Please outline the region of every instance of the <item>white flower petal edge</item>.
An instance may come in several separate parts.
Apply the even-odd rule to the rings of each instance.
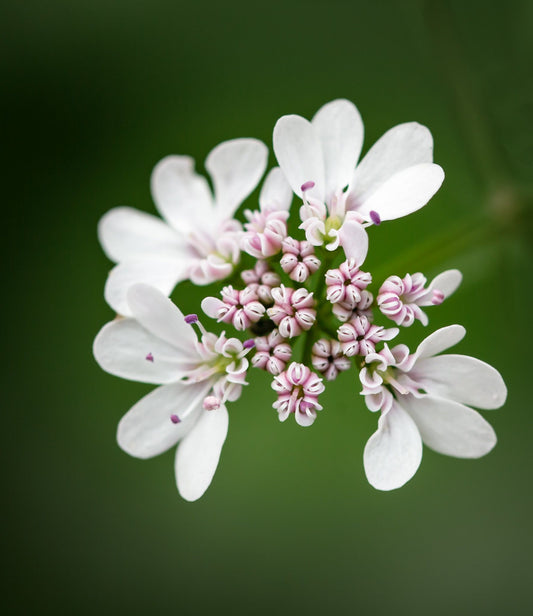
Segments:
[[[401,404],[416,423],[424,444],[439,453],[460,458],[478,458],[487,454],[493,448],[497,441],[496,435],[491,425],[476,411],[468,407],[453,401],[432,396],[426,396],[419,398],[412,396],[407,396],[402,399]]]
[[[190,355],[191,346],[195,345],[197,341],[193,328],[185,322],[184,315],[175,304],[156,289],[147,284],[138,284],[129,289],[127,296],[131,312],[141,325],[154,335],[168,342],[185,354]]]
[[[428,128],[416,122],[410,122],[398,125],[388,130],[368,151],[355,170],[351,183],[353,196],[355,200],[361,203],[372,194],[375,190],[396,173],[415,165],[433,162],[433,141],[431,133]]]
[[[96,337],[93,346],[93,353],[96,360],[101,367],[110,374],[131,380],[154,384],[161,384],[174,382],[194,366],[188,358],[180,356],[175,347],[150,333],[137,321],[131,318],[120,318],[105,324]]]
[[[104,290],[104,296],[107,303],[119,315],[128,316],[132,315],[127,298],[127,292],[132,285],[140,283],[146,283],[156,288],[165,295],[170,295],[177,283],[187,279],[187,263],[179,259],[171,259],[163,257],[141,258],[120,262],[109,273]]]
[[[177,382],[159,387],[145,396],[130,409],[123,417],[119,423],[117,434],[117,440],[120,447],[129,454],[135,457],[144,459],[159,455],[172,447],[195,427],[196,422],[201,414],[208,413],[202,409],[202,402],[210,388],[210,382],[203,381],[192,385]],[[176,425],[169,419],[174,413],[180,417],[180,422]]]
[[[123,206],[114,208],[105,214],[100,220],[98,226],[98,238],[106,254],[111,261],[118,262],[137,258],[143,255],[147,257],[154,255],[166,256],[171,258],[180,259],[184,256],[183,247],[176,235],[175,231],[162,220],[149,214],[134,209],[130,207]]]
[[[282,171],[278,166],[269,171],[265,179],[259,195],[259,203],[261,211],[267,208],[288,211],[290,208],[293,193],[291,188],[286,179]]]
[[[422,208],[437,191],[440,187],[444,179],[444,171],[440,166],[432,163],[426,163],[404,169],[388,179],[367,198],[356,210],[365,217],[370,216],[370,211],[378,212],[381,221],[391,220],[403,217]]]
[[[150,181],[152,197],[160,214],[169,224],[172,229],[187,233],[198,227],[212,222],[214,210],[214,202],[208,183],[204,177],[196,173],[194,160],[188,156],[169,155],[157,163],[152,172]]]
[[[325,194],[326,202],[330,200],[338,189],[349,185],[362,148],[364,135],[364,127],[359,111],[350,101],[343,99],[337,99],[321,107],[310,122],[316,130],[320,140],[323,154],[325,182]]]
[[[237,208],[242,202],[255,188],[265,171],[268,157],[268,148],[261,142],[254,139],[238,139],[224,142],[214,148],[208,156],[205,165],[213,180],[215,194],[216,212],[219,222],[232,218]]]
[[[396,489],[404,485],[416,473],[422,458],[422,441],[415,423],[408,413],[397,404],[393,405],[387,413],[382,413],[378,422],[378,430],[368,439],[364,452],[364,466],[366,475],[370,484],[377,489],[385,491]]]
[[[497,409],[503,405],[508,394],[503,379],[497,370],[485,362],[472,357],[461,355],[447,354],[418,360],[409,375],[420,383],[423,388],[429,392],[464,404],[487,410]]]
[[[192,430],[187,434],[178,447],[175,460],[175,471],[177,486],[182,497],[189,501],[194,501],[200,498],[209,486],[217,468],[222,448],[226,438],[228,429],[228,413],[225,406],[221,405],[218,409],[203,413]]]
[[[324,171],[324,160],[320,138],[318,132],[309,121],[297,115],[287,115],[279,119],[274,127],[273,138],[273,146],[278,163],[293,191],[298,197],[302,197],[301,186],[307,182],[312,181],[315,185],[308,193],[323,202],[325,194],[324,183],[325,178]]]

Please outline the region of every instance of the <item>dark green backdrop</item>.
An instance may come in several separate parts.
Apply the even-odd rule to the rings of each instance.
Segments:
[[[531,375],[531,208],[533,155],[532,2],[278,2],[52,1],[27,0],[3,7],[0,65],[3,136],[4,264],[3,402],[3,605],[10,614],[411,614],[528,614],[532,613]],[[115,443],[116,424],[125,410],[150,388],[113,378],[100,370],[90,354],[93,336],[112,315],[101,294],[109,265],[96,242],[96,221],[111,207],[124,203],[152,212],[148,177],[154,164],[167,153],[193,154],[201,168],[208,150],[224,139],[243,136],[259,137],[270,146],[273,124],[285,112],[311,116],[323,103],[344,96],[357,103],[366,125],[365,150],[390,126],[414,119],[429,126],[435,138],[435,159],[448,174],[440,192],[423,211],[372,232],[369,269],[421,270],[431,275],[451,266],[463,270],[464,285],[447,303],[431,312],[431,330],[457,321],[469,331],[458,350],[481,358],[500,369],[510,389],[506,407],[486,414],[499,435],[499,446],[482,461],[454,460],[427,450],[416,478],[398,492],[378,493],[365,482],[362,450],[377,418],[365,410],[351,376],[339,379],[324,396],[326,409],[311,429],[277,421],[267,380],[259,373],[238,403],[231,406],[230,431],[215,480],[203,499],[193,505],[180,499],[174,486],[172,452],[147,462],[129,458]],[[201,295],[189,285],[175,294],[186,311],[194,309]],[[408,337],[412,342],[424,336],[423,327],[413,327]]]

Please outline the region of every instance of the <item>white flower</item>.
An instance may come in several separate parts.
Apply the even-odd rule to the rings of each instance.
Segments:
[[[461,341],[466,330],[460,325],[452,325],[438,330],[426,338],[411,356],[406,345],[399,345],[390,350],[386,345],[382,352],[366,356],[366,364],[360,372],[366,402],[371,411],[381,410],[377,431],[368,440],[364,453],[365,472],[371,485],[380,490],[390,490],[403,486],[415,473],[422,459],[422,442],[439,453],[462,458],[478,458],[488,453],[496,443],[496,436],[490,424],[470,406],[482,409],[496,409],[504,404],[507,393],[502,377],[493,367],[477,359],[462,355],[436,355]]]
[[[254,139],[234,139],[220,144],[211,151],[206,160],[205,166],[211,177],[214,188],[214,197],[205,178],[194,172],[194,160],[187,156],[168,156],[157,164],[152,174],[151,185],[154,202],[164,220],[128,207],[114,208],[102,217],[98,229],[99,239],[108,257],[117,264],[110,273],[105,288],[105,299],[117,313],[130,316],[126,294],[130,285],[141,282],[148,283],[169,295],[178,282],[189,278],[196,284],[206,284],[225,278],[231,274],[240,257],[239,239],[242,232],[241,224],[232,219],[236,209],[254,189],[265,171],[268,153],[266,145]]]
[[[122,449],[131,455],[140,458],[148,458],[158,455],[179,443],[175,460],[175,470],[178,490],[184,499],[192,501],[200,498],[210,484],[215,472],[228,428],[228,414],[224,402],[237,400],[245,383],[248,361],[244,356],[250,348],[236,339],[204,332],[200,343],[189,322],[195,322],[196,317],[186,320],[178,308],[158,290],[145,284],[138,284],[131,287],[127,294],[129,309],[134,318],[119,318],[105,325],[95,339],[93,351],[96,359],[102,368],[112,374],[132,380],[161,385],[134,405],[121,420],[118,427],[117,440]]]
[[[432,136],[427,128],[415,122],[401,124],[389,130],[378,140],[356,167],[362,147],[364,128],[359,112],[350,101],[339,99],[326,104],[316,113],[311,122],[297,115],[287,115],[279,119],[274,130],[273,145],[278,162],[294,192],[304,200],[301,216],[308,241],[315,245],[325,244],[327,249],[334,250],[341,244],[347,257],[355,259],[359,266],[364,260],[368,249],[368,238],[362,226],[402,217],[423,207],[438,189],[444,178],[443,170],[432,162],[433,148]]]

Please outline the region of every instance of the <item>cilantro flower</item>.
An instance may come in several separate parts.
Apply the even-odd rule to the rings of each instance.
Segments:
[[[126,294],[132,318],[119,318],[105,325],[96,337],[93,350],[95,358],[102,368],[111,374],[127,379],[161,385],[134,405],[121,420],[118,427],[117,438],[120,447],[132,456],[143,459],[155,456],[178,444],[175,461],[175,471],[178,490],[184,499],[191,501],[199,499],[211,483],[228,430],[228,414],[225,403],[239,398],[249,364],[245,356],[252,345],[222,335],[218,336],[204,331],[199,342],[190,323],[198,322],[195,315],[185,317],[173,303],[157,289],[144,284],[136,284]]]
[[[360,376],[367,405],[371,411],[381,411],[377,430],[368,440],[364,453],[365,472],[371,485],[380,490],[390,490],[403,486],[415,473],[422,459],[422,443],[440,453],[461,458],[478,458],[488,453],[496,443],[496,436],[492,427],[472,406],[482,409],[496,409],[504,404],[507,392],[503,379],[496,369],[474,357],[440,353],[459,342],[465,336],[465,329],[459,325],[452,325],[438,330],[426,338],[412,356],[404,344],[390,349],[386,346],[381,352],[368,355]]]
[[[342,245],[347,258],[354,258],[359,266],[364,261],[368,248],[368,239],[362,225],[378,224],[382,221],[395,219],[409,214],[423,207],[439,188],[444,178],[443,170],[433,162],[433,143],[431,134],[427,128],[415,122],[404,123],[392,128],[381,137],[368,152],[361,162],[357,164],[362,147],[364,130],[361,117],[356,107],[348,100],[340,99],[326,104],[316,113],[311,122],[298,115],[287,115],[279,119],[274,129],[273,144],[278,162],[294,192],[305,202],[300,213],[307,240],[314,245],[324,245],[330,251]]]
[[[190,279],[194,284],[203,285],[225,278],[231,274],[240,257],[240,239],[243,228],[233,217],[240,204],[256,187],[265,170],[268,152],[264,143],[254,139],[235,139],[220,144],[211,151],[206,160],[205,166],[213,182],[214,196],[205,178],[194,172],[194,160],[187,156],[168,156],[157,164],[152,174],[151,185],[154,202],[164,220],[128,207],[117,207],[105,214],[99,224],[98,233],[101,244],[108,257],[117,264],[110,272],[104,293],[107,302],[118,314],[130,316],[126,294],[130,285],[141,282],[151,284],[168,296],[179,281]]]

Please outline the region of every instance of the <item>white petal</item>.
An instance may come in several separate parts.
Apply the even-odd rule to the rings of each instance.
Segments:
[[[288,115],[280,118],[275,125],[273,136],[273,144],[275,155],[284,174],[296,195],[302,196],[301,186],[310,181],[315,182],[315,187],[308,191],[309,195],[323,201],[324,197],[324,163],[321,143],[317,132],[308,120],[296,115]]]
[[[382,184],[396,173],[414,165],[433,162],[433,141],[430,131],[425,127],[413,121],[395,126],[385,133],[371,148],[357,167],[352,180],[352,193],[357,202],[361,203],[373,193]]]
[[[404,407],[409,413],[417,425],[424,443],[435,451],[446,455],[464,458],[478,458],[488,453],[496,443],[496,435],[489,423],[477,412],[464,405],[448,400],[427,396],[416,398],[412,396],[404,396],[401,402]]]
[[[312,120],[312,125],[318,133],[322,147],[325,171],[325,195],[327,201],[337,191],[350,184],[354,170],[362,148],[364,133],[364,126],[358,110],[349,100],[339,99],[324,105],[315,115]]]
[[[151,187],[153,199],[160,213],[174,228],[186,233],[211,220],[213,216],[213,199],[206,179],[194,172],[194,160],[187,156],[178,156],[172,155],[164,158],[154,168],[151,178]]]
[[[174,382],[194,366],[188,361],[172,346],[151,334],[134,319],[124,318],[115,320],[105,325],[96,336],[93,347],[93,353],[96,360],[103,369],[111,374],[131,380],[157,384]]]
[[[197,341],[197,337],[192,326],[185,322],[183,313],[168,297],[152,286],[144,284],[139,284],[131,287],[127,294],[128,304],[133,315],[149,332],[172,345],[186,357],[194,358],[196,356],[195,345]]]
[[[455,324],[440,329],[432,333],[421,342],[415,353],[416,357],[419,359],[433,356],[455,345],[462,340],[466,333],[465,327]]]
[[[219,315],[219,310],[226,306],[224,302],[217,298],[213,297],[207,297],[202,300],[201,305],[202,311],[209,317],[214,319],[218,319]]]
[[[104,296],[108,304],[119,314],[125,316],[132,316],[126,297],[127,291],[133,284],[146,283],[155,287],[166,295],[170,295],[177,283],[187,278],[187,261],[162,258],[148,258],[124,261],[115,266],[109,273],[104,290]]]
[[[256,187],[266,168],[268,154],[268,150],[262,142],[255,139],[237,139],[221,143],[211,151],[206,160],[205,166],[212,178],[214,186],[216,209],[215,215],[217,220],[221,222],[232,218],[237,208],[242,202]]]
[[[289,210],[291,204],[293,193],[282,171],[279,167],[275,167],[270,171],[266,177],[261,190],[259,198],[259,202],[261,210],[267,208],[274,208],[277,210]]]
[[[221,450],[227,435],[228,425],[228,413],[226,407],[222,405],[218,409],[211,411],[204,411],[194,428],[182,442],[178,448],[175,461],[175,470],[178,490],[183,498],[189,501],[194,501],[201,497],[209,486],[215,473],[220,458]]]
[[[462,282],[462,274],[457,268],[443,272],[434,278],[428,288],[428,291],[432,291],[436,289],[442,292],[445,298],[453,294]]]
[[[367,478],[370,484],[380,490],[390,490],[398,488],[405,484],[416,472],[420,464],[422,456],[422,441],[418,430],[412,418],[398,404],[394,403],[389,412],[380,416],[377,431],[369,438],[364,451],[364,465]]]
[[[368,236],[366,231],[362,226],[362,225],[354,221],[346,220],[339,231],[340,242],[344,250],[347,259],[354,258],[358,267],[363,263],[367,255],[368,249]]]
[[[377,212],[382,221],[395,219],[405,216],[422,208],[437,191],[440,187],[444,179],[444,173],[441,167],[435,164],[427,163],[410,167],[393,175],[366,199],[361,204],[357,209],[361,214],[368,216],[371,211]]]
[[[425,390],[432,395],[438,396],[483,409],[495,409],[501,407],[506,400],[507,390],[504,381],[497,370],[481,360],[468,356],[451,354],[419,359],[411,371],[411,376],[422,385]]]
[[[146,255],[180,258],[184,251],[184,241],[177,232],[160,219],[148,214],[129,207],[117,207],[106,213],[100,220],[98,226],[98,236],[105,253],[112,261],[117,262]]]
[[[138,458],[149,458],[157,455],[167,450],[174,445],[190,431],[202,410],[202,403],[211,386],[209,381],[188,385],[177,383],[160,386],[144,397],[129,410],[119,422],[117,434],[117,440],[120,447],[129,454]],[[175,425],[170,419],[175,414],[182,420]]]

